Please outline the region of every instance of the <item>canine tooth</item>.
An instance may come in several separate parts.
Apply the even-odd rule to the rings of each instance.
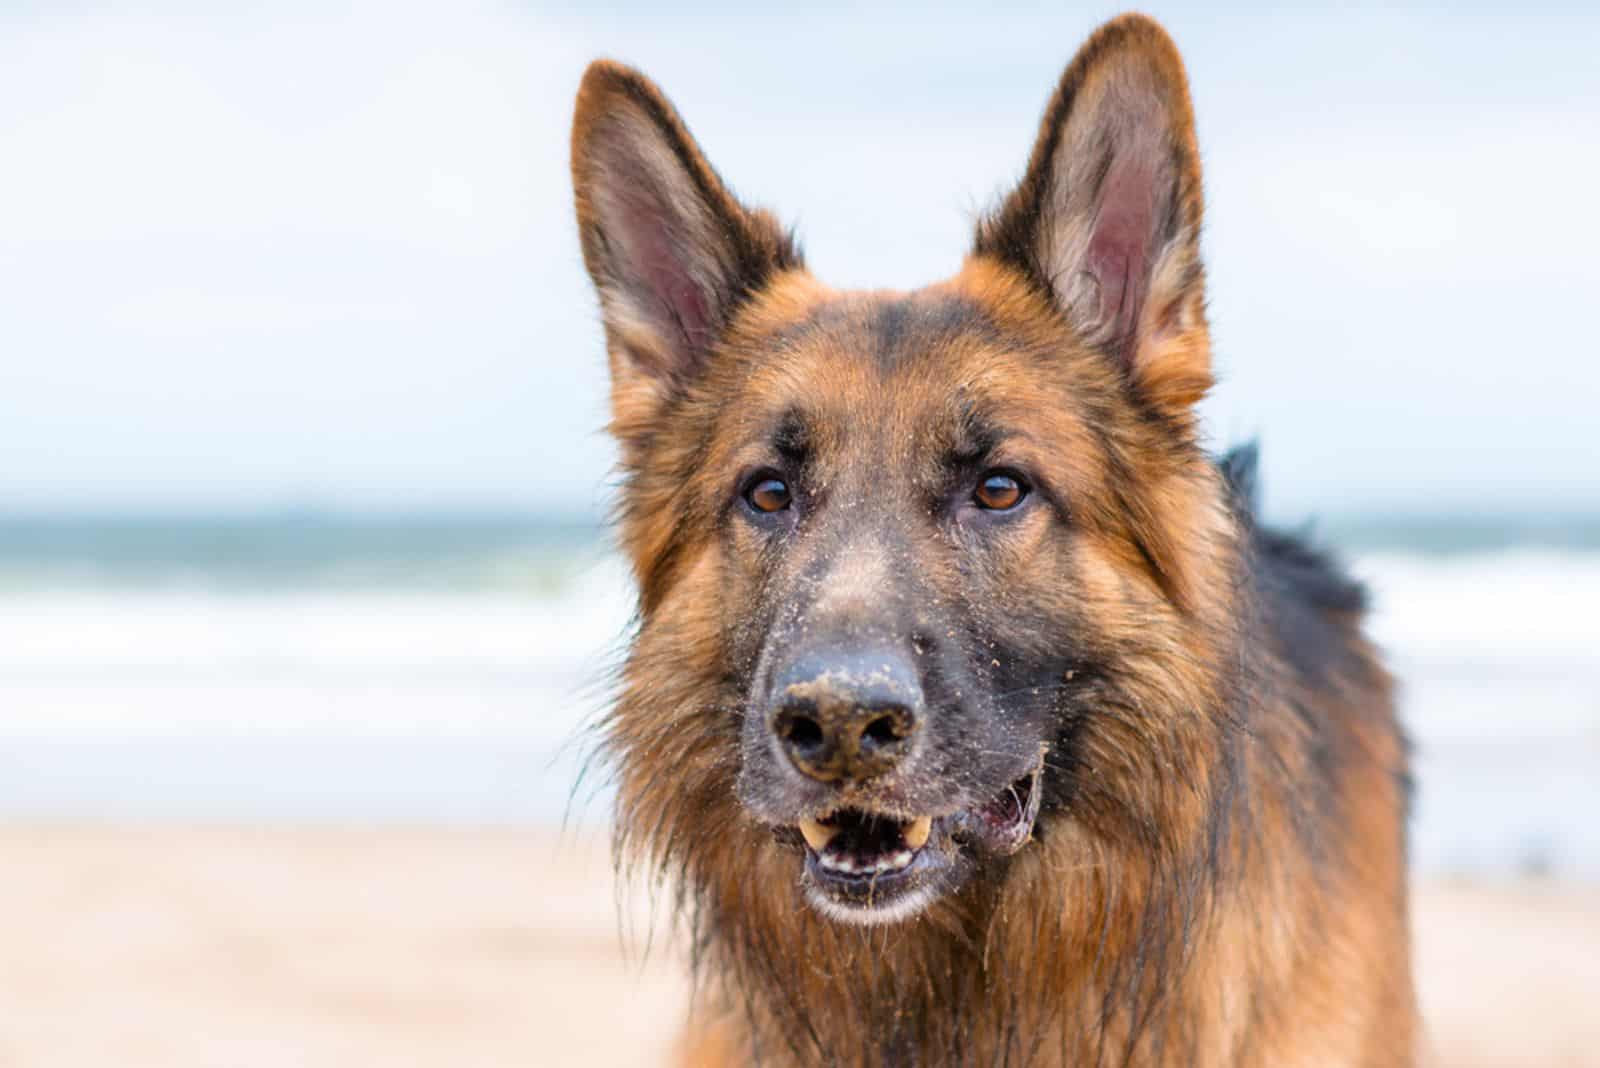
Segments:
[[[903,838],[906,844],[913,850],[920,849],[927,841],[930,835],[932,822],[931,817],[924,816],[912,821],[903,832]]]
[[[896,869],[903,868],[910,864],[913,854],[909,851],[902,850],[896,853],[892,860],[892,867]]]
[[[827,828],[814,819],[803,819],[799,821],[799,829],[806,842],[814,851],[821,853],[837,833],[837,829]]]

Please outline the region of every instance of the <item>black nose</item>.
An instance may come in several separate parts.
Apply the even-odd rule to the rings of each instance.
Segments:
[[[769,726],[783,751],[799,773],[818,781],[844,783],[864,781],[888,772],[912,750],[922,717],[922,695],[911,662],[897,651],[853,651],[805,655],[781,673],[775,683]]]

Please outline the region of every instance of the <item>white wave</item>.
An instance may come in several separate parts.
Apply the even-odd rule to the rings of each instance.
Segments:
[[[1439,558],[1380,554],[1361,559],[1355,568],[1373,589],[1375,608],[1369,631],[1388,654],[1400,683],[1406,721],[1424,742],[1496,738],[1567,738],[1580,741],[1600,738],[1600,614],[1600,555],[1511,550],[1503,553]]]
[[[1378,640],[1418,657],[1475,659],[1507,664],[1582,662],[1594,665],[1600,658],[1600,558],[1600,554],[1513,550],[1499,553],[1441,557],[1376,554],[1359,558],[1354,568],[1372,587],[1376,611],[1370,627]]]
[[[219,730],[236,734],[284,732],[439,732],[455,736],[505,732],[556,739],[569,735],[595,705],[630,619],[631,592],[621,563],[609,559],[585,572],[554,599],[502,593],[338,592],[251,593],[134,591],[27,592],[0,598],[0,732],[33,734],[106,730],[129,733]]]

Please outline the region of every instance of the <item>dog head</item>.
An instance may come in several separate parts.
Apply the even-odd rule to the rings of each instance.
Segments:
[[[612,427],[622,455],[621,536],[641,588],[639,628],[609,732],[620,767],[620,828],[696,880],[777,879],[828,917],[859,924],[914,916],[972,883],[996,882],[1036,836],[1150,833],[1188,746],[1183,710],[1206,708],[1211,656],[1227,517],[1215,475],[1196,444],[1192,408],[1212,382],[1198,237],[1203,204],[1186,77],[1172,43],[1152,21],[1129,16],[1099,30],[1062,75],[1020,184],[979,227],[971,255],[953,279],[909,293],[835,291],[810,275],[794,242],[769,214],[742,206],[711,167],[666,99],[641,73],[606,61],[590,66],[578,95],[572,161],[583,254],[600,296],[612,374]]]

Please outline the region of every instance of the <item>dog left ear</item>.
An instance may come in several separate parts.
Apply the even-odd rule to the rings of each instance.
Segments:
[[[646,439],[662,403],[685,388],[703,371],[717,341],[739,307],[780,272],[801,266],[801,257],[789,234],[766,212],[747,209],[734,198],[704,156],[673,107],[651,81],[631,68],[601,59],[587,69],[578,94],[572,137],[572,169],[578,223],[584,259],[600,296],[612,371],[613,432],[626,444]]]
[[[1048,106],[1025,175],[1018,186],[979,227],[974,253],[1004,261],[1048,295],[1080,337],[1114,361],[1143,400],[1172,415],[1184,414],[1212,385],[1199,236],[1203,208],[1200,167],[1186,77],[1177,49],[1162,27],[1144,16],[1129,15],[1106,24],[1089,39],[1066,70]]]

